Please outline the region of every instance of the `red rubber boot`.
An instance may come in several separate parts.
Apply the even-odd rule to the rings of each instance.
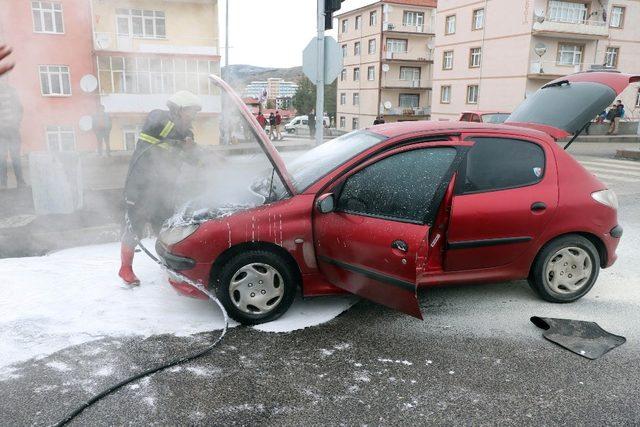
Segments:
[[[126,284],[130,286],[137,286],[141,283],[133,271],[132,266],[134,255],[134,248],[130,247],[123,243],[121,245],[121,267],[119,271],[119,275]]]

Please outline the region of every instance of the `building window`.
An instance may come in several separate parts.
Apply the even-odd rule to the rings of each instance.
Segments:
[[[387,39],[386,42],[386,46],[387,52],[398,53],[406,53],[407,51],[407,40],[405,39]]]
[[[372,81],[375,79],[375,66],[369,66],[367,69],[367,80]]]
[[[619,50],[619,48],[615,47],[607,47],[605,57],[605,64],[607,67],[616,68],[618,64]]]
[[[443,54],[443,70],[451,70],[453,67],[453,56],[454,52],[452,50],[448,51],[444,51]]]
[[[217,89],[209,82],[208,75],[216,72],[214,61],[167,57],[141,57],[99,56],[97,59],[100,93],[163,94],[170,94],[180,90],[188,90],[199,95],[213,95]]]
[[[340,81],[344,81],[346,79],[346,75],[347,71],[346,68],[343,68],[340,75]]]
[[[420,67],[408,67],[400,66],[400,80],[405,81],[419,82],[421,70]]]
[[[117,9],[117,32],[119,36],[131,36],[141,38],[157,38],[162,39],[166,38],[165,13],[161,11],[132,9]]]
[[[420,95],[418,94],[400,94],[399,97],[399,106],[403,108],[418,108]]]
[[[370,39],[368,42],[368,53],[371,54],[375,53],[376,51],[376,39]]]
[[[346,103],[346,93],[341,93],[340,96],[340,105],[345,105]]]
[[[480,67],[481,63],[481,48],[477,47],[478,48],[471,48],[470,50],[469,63],[469,67],[471,68],[475,68]]]
[[[441,93],[440,102],[444,104],[449,104],[451,101],[451,86],[441,86]]]
[[[352,117],[352,128],[353,130],[357,130],[359,127],[359,119],[354,117],[353,119]]]
[[[353,80],[355,81],[359,81],[360,79],[360,69],[359,67],[355,67],[353,70]]]
[[[344,44],[341,46],[342,52],[342,58],[347,57],[347,46],[348,45]]]
[[[55,2],[50,2],[32,1],[31,3],[33,23],[34,32],[43,33],[52,33],[59,34],[64,33],[63,15],[62,4]]]
[[[369,25],[372,26],[376,25],[377,23],[377,11],[371,11],[369,15]]]
[[[583,3],[551,0],[549,2],[549,10],[548,17],[550,21],[568,23],[584,23],[587,18],[587,5]]]
[[[403,16],[403,20],[402,22],[403,26],[412,27],[422,27],[424,24],[424,12],[404,11]]]
[[[341,27],[342,33],[346,33],[348,30],[348,19],[344,19],[343,18]]]
[[[361,28],[362,17],[363,16],[359,15],[355,17],[355,30],[357,30]]]
[[[75,151],[75,133],[73,127],[63,126],[46,126],[46,138],[48,149],[51,151]]]
[[[617,6],[613,6],[611,10],[610,27],[615,28],[622,28],[624,23],[625,7]]]
[[[360,42],[355,42],[354,45],[354,56],[359,56],[360,54],[360,46],[361,46]]]
[[[359,104],[359,93],[353,93],[352,100],[352,102],[354,106],[358,106]]]
[[[456,30],[456,15],[451,15],[446,17],[445,22],[445,34],[449,35],[450,34],[454,34]]]
[[[484,9],[477,9],[473,11],[472,20],[472,30],[479,30],[483,28],[484,26]]]
[[[558,50],[558,65],[571,66],[580,65],[581,63],[583,47],[580,45],[564,44],[560,44]]]
[[[467,87],[467,103],[470,104],[477,104],[478,102],[478,98],[479,86],[477,85],[470,85],[468,86]]]
[[[39,69],[41,88],[41,94],[44,96],[67,96],[71,95],[70,74],[69,67],[60,65],[40,65]]]
[[[343,116],[341,116],[340,119],[340,128],[345,128],[346,126],[346,118]]]

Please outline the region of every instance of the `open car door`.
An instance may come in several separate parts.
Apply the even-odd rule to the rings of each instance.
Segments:
[[[597,115],[611,105],[619,94],[626,89],[629,84],[640,81],[640,75],[633,75],[610,71],[590,71],[570,75],[555,80],[545,85],[521,103],[504,123],[510,125],[533,128],[547,133],[557,139],[566,137],[582,130]]]

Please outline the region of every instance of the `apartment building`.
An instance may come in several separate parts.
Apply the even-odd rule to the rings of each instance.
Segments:
[[[179,90],[188,90],[200,96],[204,106],[194,124],[194,132],[198,143],[219,144],[219,116],[221,109],[220,91],[209,82],[208,74],[220,74],[220,58],[218,48],[218,15],[217,0],[92,0],[93,42],[96,72],[99,80],[99,101],[112,118],[112,149],[132,150],[147,112],[157,108],[165,108],[167,97]]]
[[[640,3],[636,0],[573,0],[569,1],[547,0],[448,0],[440,2],[436,20],[436,40],[433,77],[434,93],[431,116],[435,120],[456,120],[462,111],[499,111],[510,112],[527,96],[548,82],[561,76],[599,66],[631,73],[640,73]],[[640,90],[636,84],[626,90],[621,97],[626,106],[627,117],[638,117],[640,108]]]
[[[80,80],[85,75],[95,73],[91,53],[92,48],[90,3],[86,0],[64,0],[60,1],[12,1],[10,7],[0,12],[0,39],[14,48],[13,59],[16,63],[15,69],[4,78],[16,90],[23,108],[23,117],[21,129],[22,149],[23,153],[34,151],[84,150],[95,149],[96,141],[93,133],[81,131],[78,124],[81,116],[94,114],[97,106],[95,95],[83,92],[80,87]]]
[[[382,115],[386,121],[398,121],[428,119],[430,115],[433,56],[436,8],[436,0],[382,0],[338,16],[338,42],[341,46],[344,66],[337,83],[337,128],[347,130],[363,128],[372,124],[377,115]]]
[[[278,107],[276,108],[286,108],[285,105],[290,105],[290,101],[297,91],[298,86],[296,83],[287,81],[281,78],[269,78],[265,81],[253,81],[244,88],[243,97],[262,99],[266,93],[266,100],[273,100]]]

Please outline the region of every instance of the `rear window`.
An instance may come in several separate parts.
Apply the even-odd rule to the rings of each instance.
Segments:
[[[567,131],[572,134],[580,130],[597,115],[604,110],[615,100],[616,92],[610,87],[603,84],[591,82],[569,82],[565,80],[542,88],[526,99],[509,117],[505,122],[528,123],[535,123],[550,126]]]
[[[540,181],[544,176],[545,158],[543,149],[534,143],[521,140],[497,138],[473,138],[475,144],[468,153],[466,161],[463,165],[463,178],[458,183],[457,194],[494,191],[531,185]]]

